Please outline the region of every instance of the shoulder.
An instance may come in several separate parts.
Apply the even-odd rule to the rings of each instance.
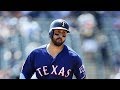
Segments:
[[[74,60],[78,61],[82,61],[82,59],[80,55],[70,47],[66,45],[65,48],[66,46],[67,52]]]
[[[68,52],[71,56],[75,56],[79,57],[78,53],[77,53],[70,47],[66,45],[65,46]]]

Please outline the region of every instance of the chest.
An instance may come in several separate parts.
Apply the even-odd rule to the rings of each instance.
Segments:
[[[44,54],[42,55],[38,55],[33,59],[35,59],[34,62],[34,66],[36,69],[40,67],[47,66],[48,68],[51,67],[52,69],[52,65],[57,65],[58,67],[56,68],[62,68],[63,67],[68,68],[72,68],[72,67],[74,63],[73,59],[71,59],[73,58],[66,54],[63,55],[59,54],[54,58],[50,55],[48,54]]]
[[[73,62],[72,58],[71,58],[66,55],[63,56],[59,55],[55,58],[54,58],[49,55],[43,55],[42,58],[35,58],[35,60],[33,61],[35,61],[34,65],[37,73],[41,76],[50,75],[65,76],[69,75],[71,73],[74,66],[74,62]]]

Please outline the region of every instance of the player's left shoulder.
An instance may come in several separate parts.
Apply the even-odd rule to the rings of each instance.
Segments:
[[[74,60],[74,62],[82,62],[82,57],[77,53],[70,47],[66,45],[66,48],[67,46],[69,56],[73,59],[71,60]]]
[[[66,45],[68,52],[71,56],[79,56],[78,53],[77,53],[70,47]]]
[[[64,45],[68,51],[75,52],[72,48],[67,45]]]

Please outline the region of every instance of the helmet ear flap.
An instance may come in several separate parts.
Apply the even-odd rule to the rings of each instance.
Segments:
[[[51,30],[51,32],[49,32],[49,36],[52,40],[54,34],[54,30]]]

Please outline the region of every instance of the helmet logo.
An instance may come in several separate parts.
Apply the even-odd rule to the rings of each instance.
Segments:
[[[62,27],[64,27],[65,23],[66,22],[62,22]]]

